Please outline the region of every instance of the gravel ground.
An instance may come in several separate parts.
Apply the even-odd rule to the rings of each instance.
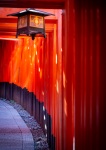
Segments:
[[[25,122],[28,127],[30,130],[33,136],[35,148],[35,150],[49,150],[46,136],[44,135],[43,131],[40,126],[36,121],[33,116],[32,116],[25,110],[24,109],[21,105],[17,104],[15,101],[11,100],[4,99],[0,98],[1,99],[7,103],[15,108]]]

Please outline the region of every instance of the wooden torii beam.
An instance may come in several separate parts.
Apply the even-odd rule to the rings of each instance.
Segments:
[[[44,8],[47,9],[45,8],[49,9],[48,8],[52,9],[56,8],[54,9],[60,9],[64,8],[64,6],[65,0],[7,0],[3,1],[5,0],[0,0],[0,7],[4,7],[17,8],[26,8],[24,7],[28,8],[26,7],[31,8]]]

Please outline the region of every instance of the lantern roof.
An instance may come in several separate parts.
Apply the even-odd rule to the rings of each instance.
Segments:
[[[9,14],[6,16],[18,16],[16,17],[21,16],[28,14],[33,14],[43,16],[55,15],[47,12],[42,11],[32,8],[28,8],[26,9],[16,13]]]

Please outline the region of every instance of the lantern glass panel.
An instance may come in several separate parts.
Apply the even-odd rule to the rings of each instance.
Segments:
[[[27,15],[23,16],[22,16],[18,18],[18,28],[22,28],[27,27]]]
[[[30,27],[43,28],[44,28],[44,17],[40,16],[32,15],[30,15]]]

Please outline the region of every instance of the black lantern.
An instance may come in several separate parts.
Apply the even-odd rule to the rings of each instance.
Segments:
[[[44,17],[46,16],[53,15],[53,14],[46,12],[40,11],[32,8],[28,8],[28,9],[15,13],[6,15],[9,16],[14,16],[18,17],[17,30],[16,37],[18,37],[18,35],[24,35],[24,34],[28,36],[31,36],[32,38],[33,41],[36,35],[37,34],[41,34],[45,37],[46,37],[45,30],[45,22]]]

